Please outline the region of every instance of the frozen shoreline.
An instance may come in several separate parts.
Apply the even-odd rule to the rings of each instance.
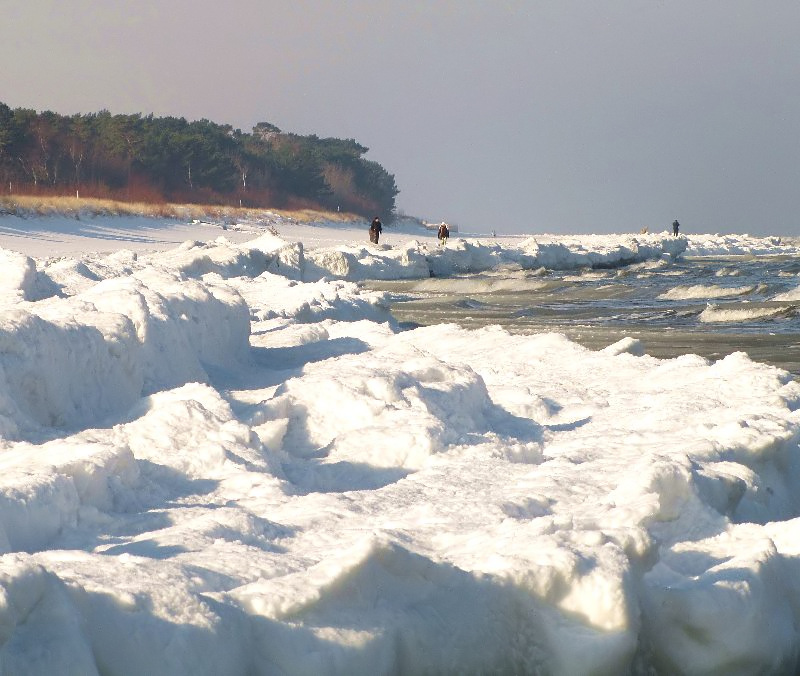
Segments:
[[[362,289],[356,281],[485,271],[499,265],[583,267],[696,255],[798,254],[791,246],[770,238],[656,235],[504,238],[453,237],[445,250],[424,230],[386,228],[380,247],[365,245],[366,227],[275,224],[279,237],[247,224],[175,224],[173,230],[110,221],[58,233],[52,221],[25,234],[0,217],[3,266],[0,383],[0,673],[118,674],[512,673],[603,674],[662,672],[715,673],[742,664],[742,672],[792,673],[800,655],[799,519],[800,387],[786,373],[735,354],[713,364],[691,355],[669,360],[649,358],[631,339],[593,353],[556,334],[513,336],[495,327],[470,332],[449,324],[400,332],[393,325],[382,293]]]

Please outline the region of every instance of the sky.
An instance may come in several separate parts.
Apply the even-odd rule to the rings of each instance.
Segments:
[[[677,218],[686,232],[800,235],[800,46],[796,39],[800,4],[792,0],[673,0],[553,1],[267,0],[105,0],[0,0],[0,100],[8,105],[69,114],[100,111],[205,118],[248,131],[259,121],[271,122],[287,132],[354,139],[370,149],[367,156],[396,176],[399,211],[433,221],[446,220],[466,231],[597,233],[664,230]]]

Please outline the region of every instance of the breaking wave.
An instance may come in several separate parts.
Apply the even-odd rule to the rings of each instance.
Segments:
[[[729,298],[747,295],[765,290],[765,286],[760,284],[758,285],[753,285],[734,287],[725,287],[714,285],[679,285],[670,289],[658,296],[660,299],[671,300],[684,300],[718,298]]]
[[[709,303],[705,310],[700,313],[699,320],[705,323],[744,322],[771,319],[788,318],[796,315],[798,306],[793,305],[739,304],[732,304],[720,305]]]

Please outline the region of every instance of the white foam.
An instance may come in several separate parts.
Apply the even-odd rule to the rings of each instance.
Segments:
[[[679,300],[729,298],[750,294],[757,290],[755,285],[735,287],[725,287],[714,285],[678,285],[661,294],[657,297],[667,300]]]
[[[789,316],[797,310],[794,306],[780,306],[756,304],[738,304],[724,305],[709,304],[699,315],[699,320],[706,323],[719,322],[744,322]]]

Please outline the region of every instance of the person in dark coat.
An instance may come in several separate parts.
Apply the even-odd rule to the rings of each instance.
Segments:
[[[378,244],[380,235],[382,231],[382,224],[379,218],[376,216],[371,223],[369,229],[370,237],[370,241],[375,244]]]
[[[443,221],[439,227],[437,236],[439,240],[440,244],[445,245],[449,236],[449,229]]]
[[[673,235],[678,237],[680,224],[677,220],[675,220],[672,225],[673,229]]]

